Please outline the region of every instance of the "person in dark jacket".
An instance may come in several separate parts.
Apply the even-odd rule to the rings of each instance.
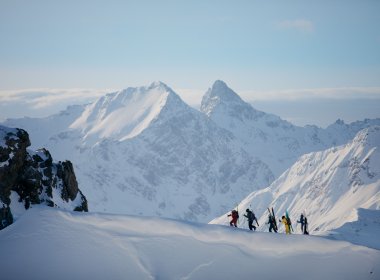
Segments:
[[[269,224],[269,232],[272,232],[272,230],[277,233],[277,229],[275,217],[273,215],[269,215],[268,218],[268,220],[267,224]]]
[[[308,225],[307,218],[302,214],[301,214],[299,222],[298,220],[297,223],[301,223],[301,230],[303,234],[307,235],[309,234],[308,231]]]
[[[248,219],[248,225],[250,230],[254,229],[255,230],[256,230],[256,226],[253,225],[253,222],[256,221],[258,227],[259,225],[256,218],[254,213],[249,209],[246,209],[246,214],[243,215]]]

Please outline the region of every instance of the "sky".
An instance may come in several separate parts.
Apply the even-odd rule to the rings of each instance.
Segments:
[[[95,91],[145,85],[158,80],[165,82],[193,104],[200,104],[200,92],[204,93],[216,79],[224,80],[230,87],[262,109],[278,113],[277,107],[294,114],[281,116],[302,123],[312,122],[323,125],[340,116],[336,114],[326,120],[310,118],[300,111],[305,108],[305,99],[318,100],[315,104],[335,104],[342,107],[340,102],[360,105],[361,114],[356,115],[348,108],[330,111],[341,112],[342,117],[350,121],[365,115],[380,117],[371,107],[365,107],[367,103],[380,105],[380,1],[375,0],[267,1],[182,0],[141,1],[111,1],[0,0],[0,95],[13,90],[58,89],[94,89]],[[284,108],[289,102],[294,106],[290,111]],[[284,106],[271,106],[283,101]]]

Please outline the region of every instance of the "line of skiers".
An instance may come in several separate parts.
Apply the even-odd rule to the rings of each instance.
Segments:
[[[271,211],[268,207],[268,212],[269,212],[267,224],[269,225],[269,232],[273,232],[277,233],[278,229],[277,223],[273,209],[272,207]],[[256,226],[252,224],[256,221],[257,227],[259,224],[255,215],[250,209],[246,209],[246,214],[244,214],[248,221],[248,226],[250,230],[256,230]],[[279,221],[281,223],[284,225],[286,234],[290,234],[293,230],[291,221],[287,211],[286,211],[285,215],[283,215]],[[300,219],[296,222],[301,224],[301,230],[303,234],[307,235],[309,234],[308,229],[308,223],[307,218],[304,214],[300,214]],[[237,210],[233,209],[227,217],[231,217],[230,226],[237,227],[237,223],[239,218],[239,214]]]

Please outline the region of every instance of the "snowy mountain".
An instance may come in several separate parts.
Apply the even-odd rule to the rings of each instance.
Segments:
[[[371,223],[375,223],[374,227],[379,231],[380,225],[380,126],[373,126],[359,132],[354,139],[345,145],[318,152],[311,153],[301,156],[295,164],[285,172],[267,188],[252,193],[239,204],[239,209],[253,208],[259,218],[261,230],[267,230],[268,214],[266,208],[270,206],[274,207],[277,217],[281,217],[288,208],[295,227],[301,213],[306,212],[309,223],[309,229],[312,234],[316,234],[320,232],[333,231],[331,235],[335,238],[349,239],[360,244],[365,244],[368,237],[365,232]],[[356,227],[354,231],[356,238],[344,231],[340,234],[340,228]],[[216,219],[211,223],[226,224],[226,215]],[[380,242],[376,241],[376,248],[380,249]],[[373,221],[364,223],[360,219]],[[347,223],[352,223],[349,227]]]
[[[235,137],[241,140],[245,149],[253,155],[259,158],[266,163],[275,175],[277,177],[294,163],[298,157],[306,153],[322,150],[338,145],[344,144],[351,140],[359,130],[374,125],[380,125],[380,119],[360,121],[348,125],[339,120],[334,124],[325,129],[314,126],[298,127],[284,120],[277,116],[259,111],[255,109],[249,104],[245,102],[231,89],[222,81],[216,81],[211,88],[207,91],[202,100],[201,109],[208,117],[220,126],[233,133]]]
[[[67,126],[46,134],[46,140],[38,143],[49,148],[56,159],[71,159],[76,169],[79,184],[87,196],[90,210],[123,213],[175,217],[188,220],[208,221],[226,211],[234,204],[244,198],[246,194],[266,186],[274,180],[274,176],[265,164],[245,151],[231,133],[219,127],[200,112],[190,107],[181,100],[179,96],[163,83],[157,82],[145,87],[131,88],[106,95],[83,109],[63,114],[68,122],[59,121]],[[54,116],[46,123],[39,121],[39,125],[44,126],[43,130],[54,127],[58,116]],[[24,127],[23,119],[7,121],[9,125]],[[78,112],[82,113],[76,118]]]
[[[76,119],[80,117],[83,112],[85,108],[85,105],[72,105],[67,107],[67,109],[57,114],[44,118],[34,118],[26,117],[19,119],[8,119],[2,123],[3,125],[16,128],[21,128],[27,130],[31,140],[31,149],[38,149],[42,147],[46,147],[49,137],[60,133],[68,128]]]
[[[268,186],[278,176],[295,162],[302,154],[328,148],[338,144],[346,143],[354,137],[358,130],[372,125],[380,120],[367,120],[347,125],[339,121],[324,130],[315,126],[298,127],[276,116],[258,111],[245,102],[222,81],[216,81],[203,98],[201,113],[185,104],[175,92],[163,83],[157,82],[145,87],[130,88],[105,95],[87,106],[73,106],[57,115],[41,119],[22,119],[6,120],[5,125],[27,129],[36,147],[47,147],[55,158],[61,160],[70,159],[74,164],[79,184],[88,197],[90,210],[132,214],[154,215],[206,222],[229,210],[251,192]]]
[[[82,213],[63,211],[51,208],[35,206],[28,211],[14,224],[0,232],[0,279],[15,280],[24,279],[37,280],[54,279],[58,280],[75,279],[186,279],[190,280],[201,279],[274,279],[349,280],[371,280],[378,279],[380,274],[380,251],[340,241],[329,240],[321,237],[262,233],[214,225],[198,224],[158,218],[115,215],[96,213]]]
[[[102,139],[112,139],[121,141],[132,138],[138,135],[149,126],[149,124],[161,114],[163,109],[168,110],[173,114],[182,110],[187,109],[185,105],[173,91],[167,86],[160,82],[155,82],[148,87],[130,88],[104,96],[86,108],[82,115],[71,124],[70,128],[76,129],[80,129],[86,142],[95,143]]]
[[[87,211],[87,200],[78,187],[73,167],[70,161],[54,163],[50,154],[46,149],[41,149],[34,151],[27,148],[30,144],[28,133],[21,129],[17,129],[0,126],[0,229],[12,224],[12,222],[33,204],[43,204],[53,207],[58,207],[78,211]]]

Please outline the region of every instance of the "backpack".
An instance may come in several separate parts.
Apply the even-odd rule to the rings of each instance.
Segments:
[[[232,216],[236,216],[237,220],[239,217],[239,215],[237,210],[232,210]]]
[[[255,216],[253,212],[251,211],[249,212],[248,213],[248,217],[247,215],[248,220],[253,220],[251,221],[255,220]]]
[[[274,225],[276,222],[275,217],[272,215],[271,214],[269,219],[270,223],[272,223]]]

